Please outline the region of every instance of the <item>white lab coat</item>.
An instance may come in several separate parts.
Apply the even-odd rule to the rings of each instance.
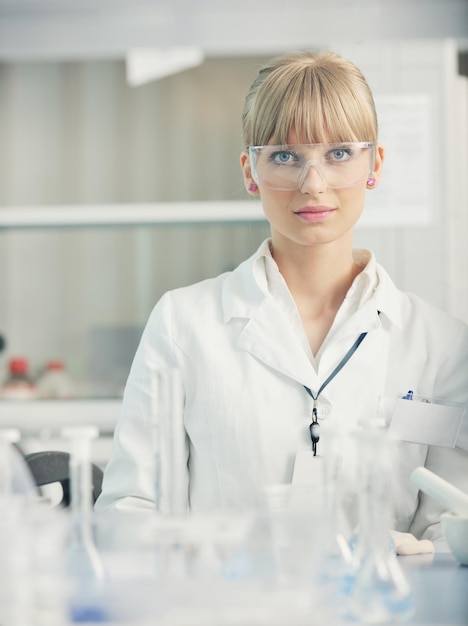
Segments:
[[[96,504],[96,510],[133,510],[154,507],[153,460],[151,432],[151,372],[156,368],[171,366],[180,369],[184,387],[184,423],[187,436],[185,479],[188,506],[195,511],[224,507],[233,508],[254,505],[263,485],[291,482],[296,451],[310,449],[309,427],[312,402],[303,385],[316,391],[363,330],[369,332],[357,351],[320,395],[319,416],[338,428],[351,429],[359,420],[375,416],[380,397],[397,398],[410,389],[417,395],[467,402],[468,392],[468,328],[464,323],[397,289],[385,271],[377,265],[378,284],[372,297],[337,329],[321,356],[317,372],[283,311],[268,290],[262,256],[256,253],[233,271],[202,282],[166,293],[154,308],[144,332],[131,369],[116,430],[112,455],[104,476],[103,491]],[[395,472],[399,480],[399,495],[394,527],[431,540],[440,537],[440,505],[424,495],[419,502],[417,489],[407,479],[414,468],[423,464],[468,492],[468,455],[461,450],[401,443],[401,460]],[[326,440],[319,444],[325,455]]]

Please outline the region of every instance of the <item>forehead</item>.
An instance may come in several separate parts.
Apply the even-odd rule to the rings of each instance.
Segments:
[[[286,139],[286,143],[295,145],[300,144],[331,143],[329,138],[329,134],[325,133],[318,138],[314,133],[314,139],[320,139],[317,141],[310,141],[309,134],[304,132],[298,133],[294,127],[292,127],[287,135]]]
[[[342,133],[329,133],[323,128],[320,133],[315,133],[297,132],[295,127],[292,127],[283,138],[273,136],[267,145],[280,145],[284,144],[289,145],[303,145],[326,144],[333,144],[345,142],[354,142],[358,140],[352,133],[348,134]]]

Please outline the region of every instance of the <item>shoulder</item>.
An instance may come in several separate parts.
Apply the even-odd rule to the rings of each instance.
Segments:
[[[173,289],[164,293],[154,307],[148,321],[148,325],[162,327],[160,326],[172,327],[181,323],[189,321],[193,324],[200,320],[212,319],[214,312],[220,305],[223,286],[231,272],[226,272],[215,277],[209,278],[186,286]]]
[[[450,338],[458,338],[467,340],[468,336],[468,326],[466,323],[447,312],[436,307],[415,294],[411,293],[406,293],[405,295],[408,301],[408,318],[419,324],[424,328],[438,335],[439,340],[446,340]]]
[[[216,318],[226,318],[225,312],[226,308],[230,310],[233,300],[238,306],[258,297],[259,288],[255,274],[256,263],[259,257],[256,253],[244,261],[234,269],[189,285],[173,289],[164,293],[156,304],[151,314],[149,323],[153,323],[156,318],[159,322],[162,317],[174,324],[186,322],[192,325],[199,319],[201,324],[205,320]]]
[[[377,290],[377,298],[382,303],[383,311],[387,310],[395,325],[404,330],[411,330],[419,335],[431,336],[437,341],[461,339],[468,341],[468,326],[464,321],[437,307],[412,292],[406,292],[399,289],[381,265],[377,265],[377,271],[379,279]]]

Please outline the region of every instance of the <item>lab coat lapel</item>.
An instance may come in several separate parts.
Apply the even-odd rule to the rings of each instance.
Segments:
[[[237,345],[270,367],[303,384],[310,383],[311,379],[315,380],[316,376],[314,369],[301,345],[299,340],[280,307],[270,295],[268,291],[264,267],[264,259],[255,255],[238,266],[227,278],[223,288],[222,301],[224,320],[227,324],[236,317],[247,320],[237,338]]]
[[[303,384],[310,384],[311,379],[315,379],[316,375],[314,369],[301,345],[297,336],[282,311],[273,298],[266,296],[260,306],[252,316],[238,338],[237,345],[248,352],[268,366]]]

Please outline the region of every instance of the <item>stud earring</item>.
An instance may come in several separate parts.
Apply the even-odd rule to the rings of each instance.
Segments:
[[[249,191],[253,192],[257,191],[258,188],[256,184],[255,183],[251,183],[249,187]]]
[[[369,178],[367,181],[367,186],[370,187],[374,187],[376,183],[376,180],[373,178]]]

